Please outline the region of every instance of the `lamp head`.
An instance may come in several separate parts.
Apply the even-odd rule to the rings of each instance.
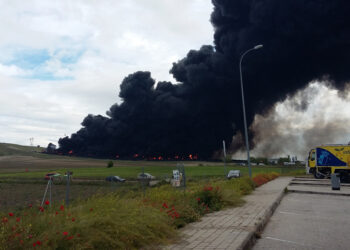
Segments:
[[[263,45],[261,43],[260,45],[256,45],[254,48],[255,50],[258,49],[263,48]]]

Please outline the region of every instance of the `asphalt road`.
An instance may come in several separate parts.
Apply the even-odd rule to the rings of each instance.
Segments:
[[[260,238],[252,249],[258,250],[263,249],[325,249],[329,250],[334,249],[350,249],[350,196],[343,196],[315,194],[293,193],[288,193],[284,198],[267,225]]]

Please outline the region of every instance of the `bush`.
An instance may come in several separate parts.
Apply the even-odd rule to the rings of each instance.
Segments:
[[[107,164],[107,168],[112,168],[114,165],[113,161],[110,160]]]
[[[254,177],[253,176],[253,181],[256,187],[258,187],[278,177],[280,175],[277,173],[270,173],[266,174],[259,174]]]

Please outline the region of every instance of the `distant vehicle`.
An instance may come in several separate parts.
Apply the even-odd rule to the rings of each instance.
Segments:
[[[306,170],[307,173],[314,174],[315,178],[318,179],[329,178],[332,173],[339,173],[341,181],[350,181],[350,145],[340,144],[335,145],[322,145],[310,150]]]
[[[61,174],[57,173],[47,173],[44,178],[46,180],[51,180],[49,179],[54,180],[61,180]]]
[[[118,176],[107,176],[105,180],[109,182],[124,182],[127,180],[125,179],[124,179]]]
[[[151,180],[155,179],[155,177],[148,173],[139,173],[137,177],[138,180]]]
[[[227,176],[228,179],[235,178],[239,178],[241,176],[240,171],[241,170],[230,170]]]

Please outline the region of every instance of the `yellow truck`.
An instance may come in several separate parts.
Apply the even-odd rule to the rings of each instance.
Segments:
[[[326,145],[318,146],[310,150],[307,163],[307,173],[313,174],[317,179],[329,178],[331,174],[335,173],[339,173],[341,181],[350,181],[350,145],[340,144],[332,144]]]

